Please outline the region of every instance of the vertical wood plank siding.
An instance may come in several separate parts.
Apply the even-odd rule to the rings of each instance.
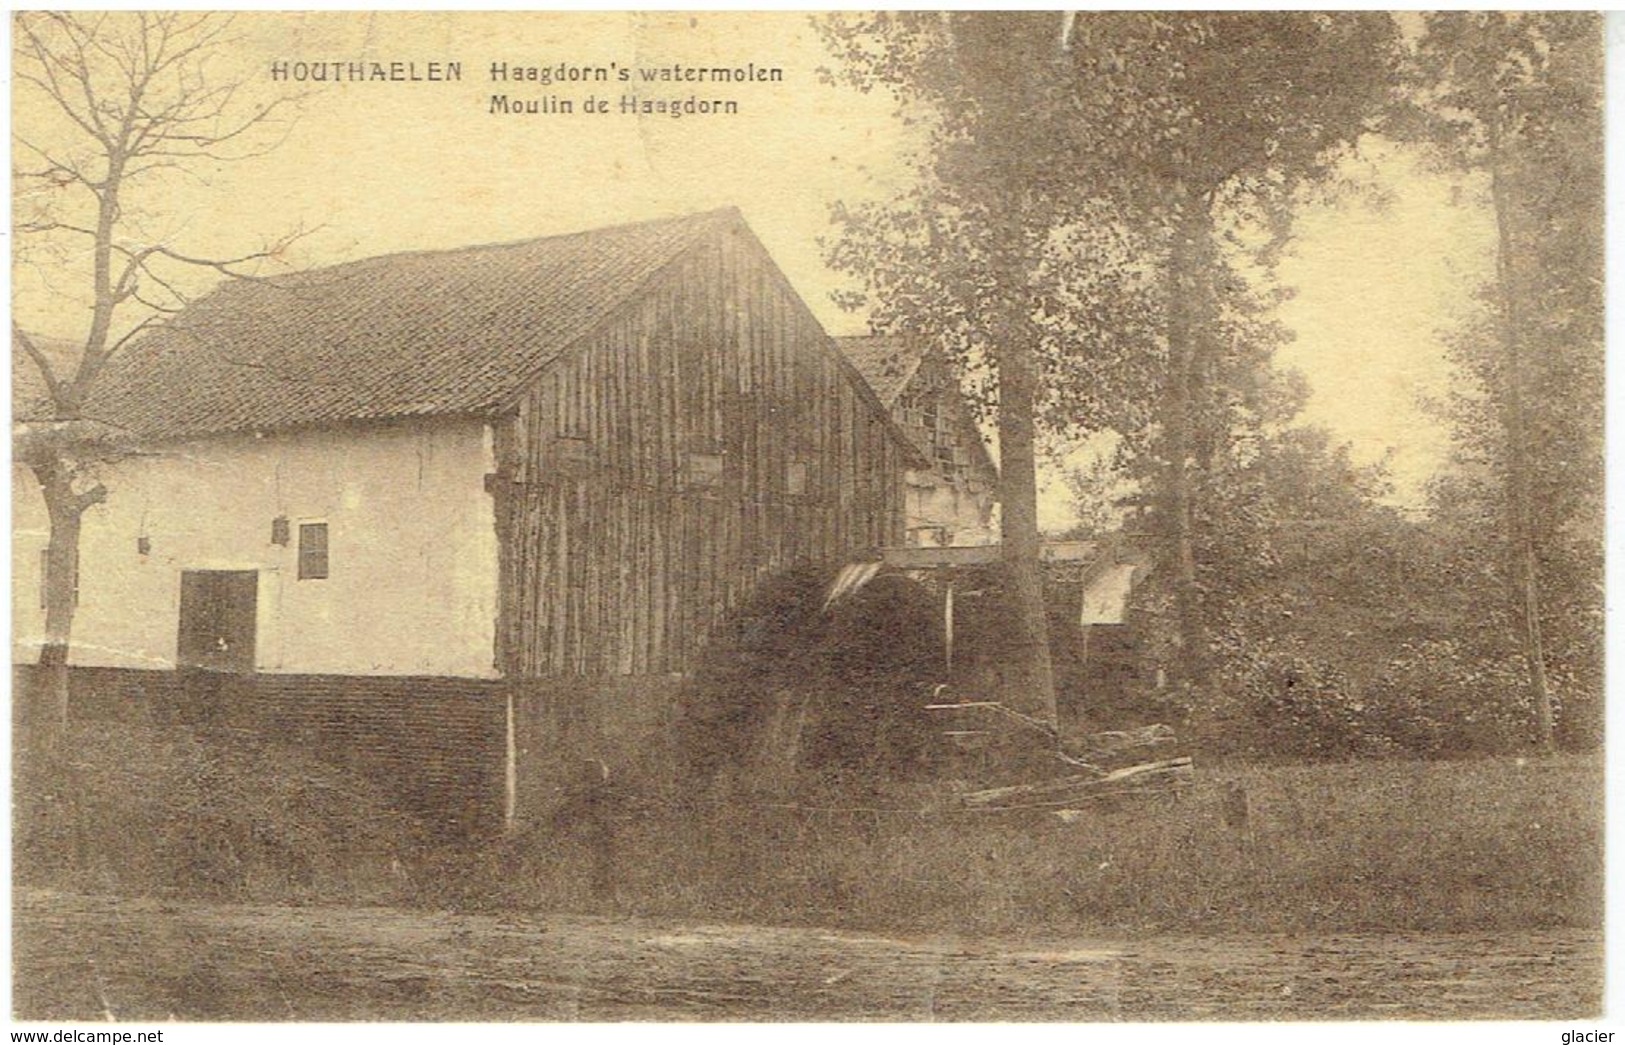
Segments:
[[[822,329],[747,232],[711,236],[673,264],[638,301],[540,376],[498,433],[495,490],[502,551],[498,663],[509,677],[664,673],[689,670],[712,624],[751,593],[761,579],[798,561],[822,561],[902,540],[904,452]],[[721,455],[721,484],[708,488],[691,481],[689,454]],[[792,459],[807,463],[806,490],[798,496],[786,489]]]

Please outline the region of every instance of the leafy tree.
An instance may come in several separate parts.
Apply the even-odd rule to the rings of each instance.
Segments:
[[[1146,396],[1135,390],[1153,357],[1147,288],[1132,272],[1132,240],[1108,198],[1090,187],[1103,168],[1091,147],[1106,122],[1087,119],[1103,102],[1071,46],[1071,16],[1027,13],[904,13],[826,18],[820,24],[828,45],[844,62],[840,75],[863,88],[885,87],[897,96],[901,117],[920,129],[924,144],[915,164],[916,184],[895,200],[833,211],[839,235],[828,251],[833,266],[859,276],[866,290],[843,297],[845,305],[869,304],[874,326],[912,335],[955,360],[982,404],[996,416],[1000,460],[1003,548],[1019,612],[1019,641],[1008,663],[1002,695],[1009,704],[1054,721],[1055,705],[1038,560],[1035,447],[1042,425],[1099,428],[1111,422],[1140,423]]]
[[[917,186],[899,201],[835,214],[843,232],[831,260],[864,278],[875,299],[877,323],[916,331],[967,360],[986,360],[998,398],[1007,551],[1019,565],[1036,549],[1036,527],[1027,525],[1033,422],[1136,434],[1141,462],[1161,462],[1147,478],[1156,501],[1187,675],[1198,683],[1206,670],[1196,531],[1201,487],[1234,436],[1229,424],[1259,387],[1274,335],[1246,287],[1230,259],[1248,226],[1269,233],[1254,259],[1268,265],[1283,237],[1296,190],[1327,175],[1336,152],[1358,140],[1387,102],[1395,71],[1397,30],[1385,14],[1154,14],[891,16],[829,22],[826,34],[856,83],[888,85],[903,100],[905,115],[928,130]],[[1030,388],[1034,372],[1047,379],[1047,397]]]
[[[1071,512],[1075,522],[1065,533],[1067,539],[1088,540],[1119,532],[1126,525],[1133,507],[1140,502],[1140,488],[1131,474],[1127,446],[1119,439],[1106,451],[1098,452],[1080,464],[1073,464],[1064,471],[1062,480],[1072,499]]]
[[[1465,541],[1502,572],[1508,597],[1499,616],[1515,631],[1528,678],[1538,743],[1550,749],[1558,732],[1552,677],[1555,669],[1577,703],[1600,689],[1603,378],[1601,18],[1583,13],[1452,12],[1427,16],[1411,72],[1416,109],[1407,130],[1486,191],[1496,227],[1495,278],[1484,294],[1485,312],[1458,331],[1452,351],[1463,385],[1446,406],[1456,437],[1455,467],[1434,489],[1438,517],[1458,527]]]
[[[29,418],[14,431],[14,455],[37,479],[51,524],[45,577],[46,631],[40,662],[47,674],[58,727],[67,721],[67,659],[75,606],[82,513],[108,496],[97,468],[130,448],[127,436],[86,416],[86,404],[110,360],[154,319],[184,305],[183,272],[190,269],[237,276],[251,263],[280,254],[288,240],[233,259],[198,256],[149,232],[155,215],[143,207],[142,189],[172,185],[166,176],[256,154],[255,142],[287,99],[249,107],[238,98],[240,84],[212,76],[208,59],[222,41],[230,20],[202,13],[26,13],[13,16],[15,202],[19,261],[76,281],[79,291],[67,295],[75,307],[89,307],[85,328],[65,366],[14,321],[13,341],[37,369],[48,399],[40,416]]]
[[[1374,127],[1389,100],[1397,64],[1397,29],[1386,14],[1247,13],[1145,14],[1101,43],[1127,56],[1109,75],[1118,95],[1136,106],[1125,159],[1136,180],[1130,187],[1162,233],[1157,253],[1167,357],[1155,427],[1142,442],[1155,509],[1155,528],[1166,539],[1163,556],[1183,651],[1176,661],[1186,682],[1201,687],[1208,669],[1201,530],[1216,521],[1214,497],[1226,457],[1273,413],[1279,421],[1297,409],[1267,402],[1271,396],[1292,395],[1268,369],[1274,346],[1284,336],[1237,263],[1245,260],[1267,274],[1287,233],[1300,190],[1330,178],[1336,157]]]

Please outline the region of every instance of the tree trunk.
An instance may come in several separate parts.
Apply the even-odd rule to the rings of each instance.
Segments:
[[[1545,664],[1540,612],[1540,583],[1533,530],[1531,481],[1527,451],[1528,425],[1523,402],[1520,334],[1522,321],[1515,278],[1515,248],[1503,170],[1504,154],[1498,117],[1490,119],[1488,129],[1489,162],[1497,231],[1498,326],[1506,363],[1506,386],[1502,414],[1507,447],[1507,492],[1510,511],[1510,552],[1516,578],[1515,614],[1521,621],[1521,646],[1528,668],[1537,721],[1537,741],[1542,751],[1554,750],[1555,724]]]
[[[1058,715],[1040,561],[1035,446],[1035,410],[1039,379],[1039,348],[1029,292],[1037,251],[1034,230],[1048,227],[1047,216],[1036,208],[1029,164],[1034,150],[1042,148],[1031,108],[1042,98],[1050,68],[1039,57],[1063,58],[1065,21],[1048,12],[958,12],[950,17],[956,60],[984,111],[978,134],[987,165],[985,187],[994,188],[988,263],[1006,292],[983,306],[997,311],[987,317],[995,342],[992,353],[997,373],[1002,555],[1012,599],[1014,642],[1001,675],[1000,702],[1055,727]]]
[[[49,516],[50,530],[44,565],[45,634],[39,660],[41,686],[35,698],[43,704],[26,717],[40,732],[40,738],[47,748],[56,748],[65,734],[69,713],[68,654],[76,605],[77,576],[82,513],[94,500],[74,492],[68,467],[55,459],[32,465]]]
[[[50,534],[45,557],[45,575],[42,579],[46,610],[45,631],[39,662],[41,687],[34,698],[42,704],[26,716],[47,749],[57,750],[66,734],[70,711],[68,657],[72,626],[77,604],[79,553],[82,515],[89,507],[106,499],[106,489],[99,483],[84,492],[76,491],[73,484],[74,468],[59,456],[45,455],[28,463],[40,486],[50,522]]]
[[[1034,414],[1038,380],[1037,356],[1030,329],[1020,321],[1005,324],[996,349],[999,386],[998,430],[1000,449],[1000,487],[1002,554],[1014,601],[1016,639],[1002,677],[1001,703],[1053,725],[1057,722],[1056,694],[1048,639],[1047,616],[1040,562],[1040,535],[1038,525]]]
[[[1174,602],[1181,648],[1173,673],[1174,682],[1201,688],[1207,681],[1206,639],[1196,572],[1194,544],[1192,457],[1194,450],[1196,379],[1198,358],[1195,299],[1203,276],[1198,270],[1203,257],[1202,238],[1208,235],[1207,211],[1200,201],[1181,186],[1175,198],[1179,211],[1169,257],[1167,321],[1169,361],[1163,411],[1165,474],[1163,497],[1166,518],[1163,527],[1172,574]]]

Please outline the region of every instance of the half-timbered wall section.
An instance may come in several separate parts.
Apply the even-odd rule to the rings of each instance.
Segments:
[[[983,545],[998,541],[995,513],[998,476],[969,407],[951,370],[939,356],[923,351],[918,344],[899,336],[861,336],[838,338],[839,347],[869,383],[894,420],[925,458],[925,466],[912,468],[907,472],[905,512],[909,545]]]
[[[892,416],[931,460],[928,468],[908,472],[906,510],[909,544],[957,545],[994,543],[998,538],[993,518],[997,480],[980,435],[956,382],[940,361],[928,357],[922,363],[892,406]]]
[[[798,561],[825,561],[902,539],[902,477],[912,455],[873,395],[740,222],[703,238],[652,279],[649,287],[539,376],[497,435],[498,475],[494,477],[501,556],[499,659],[508,676],[640,674],[685,671],[713,623],[750,593],[761,578]]]

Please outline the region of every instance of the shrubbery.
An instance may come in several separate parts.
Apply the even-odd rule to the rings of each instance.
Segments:
[[[1378,698],[1371,704],[1372,729],[1406,752],[1430,756],[1450,756],[1474,753],[1510,752],[1527,746],[1532,741],[1534,712],[1528,695],[1527,674],[1520,657],[1496,658],[1472,654],[1454,640],[1441,639],[1402,644],[1387,661],[1374,685]]]
[[[1372,747],[1364,705],[1353,695],[1347,677],[1334,666],[1312,655],[1302,643],[1289,640],[1268,640],[1251,644],[1237,643],[1226,653],[1216,677],[1219,694],[1193,717],[1199,740],[1229,753],[1259,757],[1342,758],[1369,752]]]
[[[1470,651],[1452,639],[1426,639],[1403,643],[1361,680],[1301,640],[1288,636],[1235,644],[1224,650],[1215,685],[1216,695],[1194,710],[1190,723],[1197,742],[1208,750],[1265,758],[1317,759],[1391,755],[1441,757],[1511,753],[1529,748],[1533,737],[1533,716],[1523,664],[1515,656],[1497,659]]]

